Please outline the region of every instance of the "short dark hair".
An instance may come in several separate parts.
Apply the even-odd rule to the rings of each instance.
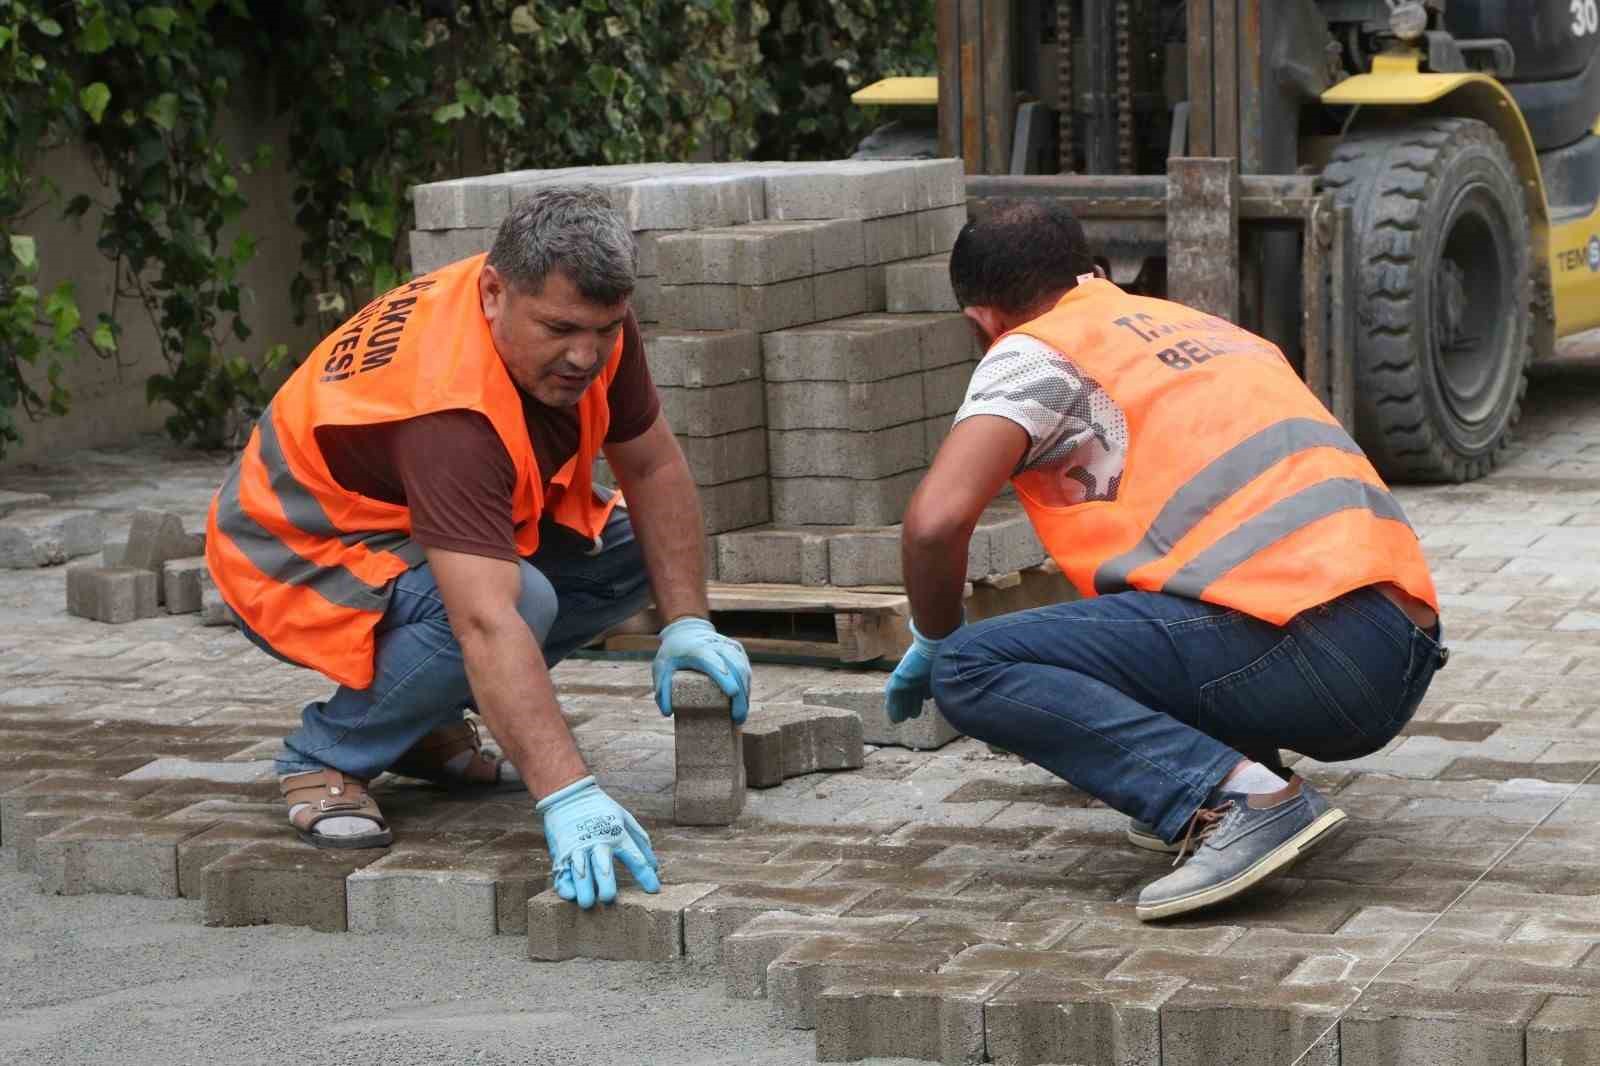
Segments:
[[[1046,298],[1075,287],[1079,276],[1093,271],[1094,263],[1082,225],[1065,204],[1045,199],[997,201],[980,217],[968,222],[958,234],[950,259],[950,280],[960,307],[989,306],[1008,313],[1023,313],[1034,309]]]
[[[609,307],[631,296],[636,284],[636,245],[626,222],[603,189],[592,186],[557,186],[540,190],[515,203],[498,231],[486,261],[524,293],[539,293],[548,274],[557,269],[566,274],[584,298]]]

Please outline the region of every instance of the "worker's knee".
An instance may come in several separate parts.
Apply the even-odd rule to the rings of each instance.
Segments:
[[[521,583],[517,605],[518,613],[543,646],[552,628],[558,613],[558,597],[552,584],[540,570],[524,560],[520,565]]]

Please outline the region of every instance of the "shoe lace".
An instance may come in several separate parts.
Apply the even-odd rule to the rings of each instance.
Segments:
[[[1175,868],[1193,851],[1197,851],[1203,844],[1220,826],[1223,819],[1236,805],[1230,800],[1214,808],[1202,808],[1196,811],[1189,823],[1180,849],[1172,864]]]

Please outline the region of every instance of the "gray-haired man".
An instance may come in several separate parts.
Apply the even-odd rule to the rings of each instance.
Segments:
[[[548,667],[653,597],[667,625],[653,671],[659,706],[670,715],[670,677],[680,667],[707,673],[731,697],[736,720],[747,711],[750,668],[742,647],[716,633],[706,618],[701,514],[686,462],[661,414],[629,302],[634,285],[634,244],[625,224],[597,189],[550,189],[516,205],[488,254],[444,267],[379,298],[323,341],[274,398],[213,504],[207,557],[218,586],[251,640],[277,657],[322,671],[341,685],[329,700],[310,703],[276,759],[291,822],[304,840],[321,847],[382,847],[393,838],[365,784],[386,769],[455,784],[525,784],[538,799],[558,891],[586,907],[615,898],[614,854],[648,892],[660,886],[648,838],[631,815],[596,786],[560,713]],[[627,497],[627,510],[591,481],[592,461],[603,452]],[[462,709],[474,705],[506,755],[486,755]]]

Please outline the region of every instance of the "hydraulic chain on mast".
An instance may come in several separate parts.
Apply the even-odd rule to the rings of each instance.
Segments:
[[[1135,157],[1133,123],[1132,51],[1131,0],[1118,0],[1115,13],[1116,27],[1116,88],[1119,174],[1132,174],[1135,170]]]
[[[1056,41],[1058,77],[1058,98],[1057,103],[1059,172],[1066,174],[1075,172],[1075,162],[1073,141],[1075,104],[1073,81],[1073,33],[1072,28],[1073,0],[1057,0]]]

